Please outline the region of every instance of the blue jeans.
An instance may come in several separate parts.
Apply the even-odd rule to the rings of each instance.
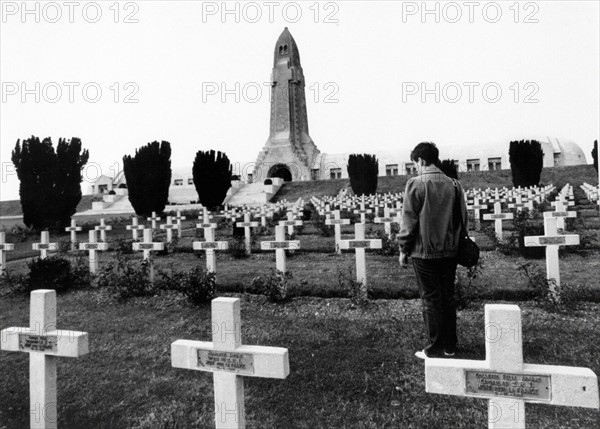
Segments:
[[[457,265],[456,258],[428,259],[412,258],[414,268],[422,302],[422,312],[428,338],[428,343],[425,349],[426,355],[434,357],[443,355],[444,350],[454,349],[457,343],[456,326],[456,310],[454,297],[455,283],[455,276]]]

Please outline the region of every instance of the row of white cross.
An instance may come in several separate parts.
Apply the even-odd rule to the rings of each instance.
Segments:
[[[599,409],[598,380],[594,372],[589,368],[531,364],[524,363],[521,311],[517,305],[494,304],[485,306],[485,334],[486,360],[425,359],[425,392],[484,399],[488,400],[488,428],[516,429],[525,428],[525,403],[534,403]],[[179,339],[171,344],[171,365],[175,368],[213,373],[215,428],[220,429],[246,429],[244,387],[244,377],[253,377],[286,379],[290,372],[288,349],[279,347],[250,346],[242,343],[241,332],[240,299],[220,297],[212,300],[212,342]],[[29,353],[30,363],[30,428],[52,429],[57,427],[57,379],[56,366],[58,357],[81,357],[89,353],[89,338],[86,332],[57,329],[56,312],[56,293],[52,290],[39,290],[31,292],[30,327],[11,327],[1,330],[0,350]]]

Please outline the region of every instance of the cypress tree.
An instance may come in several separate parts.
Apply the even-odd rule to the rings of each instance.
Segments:
[[[194,184],[201,204],[211,210],[213,210],[222,204],[231,185],[232,175],[232,167],[229,159],[225,153],[211,151],[198,151],[194,159],[192,171]]]
[[[448,159],[441,162],[439,167],[442,172],[447,176],[451,178],[459,180],[458,179],[458,172],[456,164],[454,160]]]
[[[347,169],[350,180],[350,184],[354,193],[359,196],[373,194],[376,192],[378,179],[378,161],[375,155],[363,154],[364,155],[354,154],[349,155]]]
[[[594,143],[593,149],[591,153],[593,160],[593,164],[596,171],[597,173],[598,171],[598,141],[597,139]]]
[[[540,142],[533,140],[523,140],[519,141],[511,141],[509,149],[509,159],[511,166],[513,184],[515,187],[519,186],[524,187],[533,186],[537,186],[540,181],[541,172],[543,167],[543,158],[544,154]]]
[[[153,212],[162,213],[168,201],[169,189],[171,178],[171,150],[170,143],[166,141],[155,141],[137,149],[133,157],[129,155],[123,156],[123,168],[128,190],[129,199],[137,215],[148,216]]]
[[[38,230],[47,229],[62,231],[70,222],[70,218],[75,212],[82,195],[80,186],[82,179],[82,169],[88,161],[89,153],[86,149],[82,151],[81,139],[73,138],[69,141],[60,138],[55,152],[51,139],[48,137],[41,141],[38,137],[33,136],[22,143],[18,140],[12,155],[12,161],[15,166],[20,183],[20,196],[23,213],[23,224]]]

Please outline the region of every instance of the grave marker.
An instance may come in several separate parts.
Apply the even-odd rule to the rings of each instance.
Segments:
[[[150,252],[155,251],[160,251],[164,250],[164,243],[160,242],[152,242],[152,229],[144,229],[142,242],[134,242],[132,245],[132,251],[143,251],[143,259],[148,261],[149,265],[149,272],[150,282],[153,283],[154,281],[154,270],[153,263]]]
[[[295,215],[292,211],[288,211],[286,215],[287,216],[287,220],[283,220],[279,221],[279,225],[283,226],[287,226],[287,232],[290,237],[294,234],[294,226],[299,226],[303,225],[303,221],[295,219]]]
[[[151,216],[146,219],[151,222],[153,232],[157,227],[157,222],[161,220],[161,216],[157,216],[156,212],[153,211]]]
[[[250,220],[250,213],[246,212],[244,215],[244,222],[237,222],[236,225],[238,227],[244,227],[245,245],[247,255],[251,253],[251,232],[250,228],[259,226],[259,223]]]
[[[206,263],[207,271],[214,272],[216,273],[216,257],[215,250],[228,250],[228,241],[214,241],[214,228],[209,227],[204,229],[205,241],[203,242],[194,241],[192,244],[194,250],[202,250],[206,252]]]
[[[432,393],[488,399],[488,428],[525,429],[525,402],[592,408],[599,408],[598,389],[598,380],[593,371],[587,368],[530,364],[523,363],[523,347],[521,317],[521,310],[517,305],[487,304],[485,308],[486,361],[436,358],[425,358],[426,392]]]
[[[95,273],[98,269],[98,261],[96,251],[104,251],[108,250],[108,243],[104,242],[98,243],[95,230],[89,230],[89,243],[80,243],[79,248],[81,250],[88,250],[89,254],[89,265],[90,273]]]
[[[182,234],[182,220],[186,220],[186,217],[181,215],[181,214],[180,210],[177,210],[177,215],[173,218],[176,220],[178,233],[178,237],[181,238]]]
[[[213,373],[215,409],[215,423],[217,429],[246,429],[245,413],[244,384],[242,376],[285,379],[289,374],[288,350],[284,348],[242,345],[241,332],[240,298],[221,298],[213,299],[211,306],[212,316],[212,342],[177,340],[171,344],[171,359],[172,367]]]
[[[4,272],[6,264],[6,254],[5,252],[14,250],[14,244],[8,243],[5,242],[5,232],[0,232],[0,274],[1,276]]]
[[[166,224],[164,224],[160,225],[160,229],[165,230],[166,230],[166,235],[168,244],[169,243],[171,243],[173,239],[173,229],[177,229],[177,225],[172,223],[172,218],[171,216],[167,216]]]
[[[56,242],[50,243],[49,240],[49,231],[41,231],[41,243],[32,243],[32,250],[40,250],[40,259],[44,259],[47,258],[47,251],[58,251],[58,245]]]
[[[284,273],[286,272],[286,258],[285,249],[300,249],[300,241],[296,240],[290,241],[285,241],[285,227],[281,225],[275,227],[275,241],[261,241],[261,250],[275,250],[276,256],[276,269]]]
[[[365,239],[365,223],[357,223],[355,226],[355,240],[340,240],[340,249],[355,249],[356,265],[356,273],[358,282],[362,283],[365,295],[366,297],[367,285],[367,277],[366,264],[365,249],[382,249],[382,239]]]
[[[94,230],[99,231],[100,231],[100,237],[101,241],[105,242],[106,240],[106,231],[108,230],[112,230],[112,226],[108,225],[106,225],[104,219],[100,219],[100,225],[95,226]]]
[[[138,218],[137,216],[133,216],[131,220],[133,224],[125,226],[127,227],[125,228],[132,231],[132,240],[137,241],[139,237],[138,235],[138,231],[141,230],[145,229],[144,225],[139,225],[138,222]]]
[[[497,201],[494,204],[494,214],[484,214],[483,219],[486,220],[495,220],[495,233],[499,241],[503,241],[503,235],[502,222],[505,220],[513,219],[513,213],[502,213],[501,208],[501,203]]]
[[[76,250],[76,234],[77,232],[82,230],[82,228],[78,226],[77,227],[76,220],[72,218],[70,227],[66,227],[65,230],[66,232],[70,232],[71,249],[72,251]]]
[[[1,337],[0,350],[29,353],[30,417],[30,427],[38,429],[53,429],[57,427],[57,393],[56,389],[57,371],[57,357],[80,357],[88,353],[88,334],[84,332],[65,330],[57,330],[56,311],[56,292],[52,290],[39,289],[31,292],[30,313],[30,327],[9,327],[0,332]]]
[[[334,225],[335,233],[335,251],[337,254],[341,254],[340,244],[341,238],[341,225],[350,225],[350,219],[341,219],[340,210],[333,210],[333,219],[329,218],[325,219],[325,224],[330,225]]]

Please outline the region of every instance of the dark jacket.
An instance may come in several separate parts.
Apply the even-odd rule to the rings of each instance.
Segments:
[[[459,182],[448,177],[435,166],[431,165],[423,168],[422,173],[407,182],[402,213],[402,225],[399,237],[400,250],[412,257],[427,259],[438,259],[456,256],[459,238],[460,217],[454,216],[454,205],[458,194],[461,215],[466,229],[467,225],[467,212],[463,189]]]

